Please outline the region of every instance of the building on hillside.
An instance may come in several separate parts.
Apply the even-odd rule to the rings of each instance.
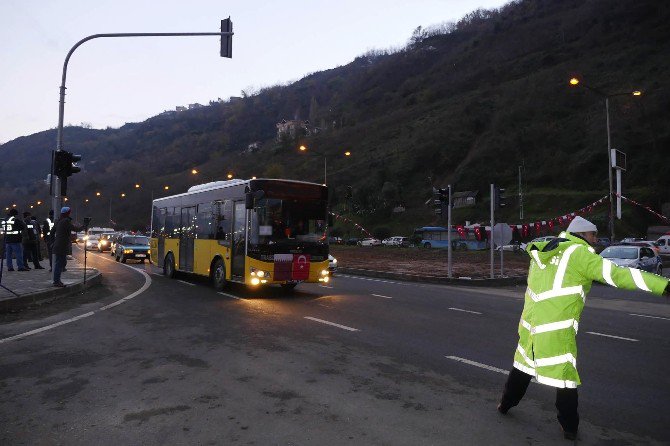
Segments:
[[[461,192],[455,192],[452,197],[453,203],[453,208],[459,208],[473,206],[476,204],[476,196],[478,195],[478,191],[463,191]]]
[[[246,154],[250,154],[260,150],[262,144],[261,141],[255,141],[247,145],[247,148],[241,153]]]
[[[202,108],[204,106],[198,103],[193,103],[195,104],[189,104],[188,107],[189,110],[194,109]]]
[[[276,138],[279,143],[283,138],[288,136],[290,139],[294,139],[299,136],[310,136],[318,133],[320,129],[312,125],[309,120],[289,120],[281,119],[283,120],[276,124],[277,130],[277,136]]]
[[[176,106],[176,112],[182,112],[187,110],[187,108],[183,106]]]

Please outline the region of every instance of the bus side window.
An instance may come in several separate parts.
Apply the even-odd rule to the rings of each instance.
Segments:
[[[224,201],[217,201],[212,204],[212,209],[211,220],[212,224],[215,228],[215,238],[220,241],[225,241],[228,246],[230,239],[232,213],[232,203],[229,199]]]
[[[181,209],[177,208],[177,212],[175,212],[175,208],[166,208],[165,227],[165,236],[169,238],[179,238],[180,226]]]
[[[216,227],[213,221],[212,215],[212,211],[214,207],[212,204],[198,204],[197,209],[196,220],[195,224],[196,228],[195,235],[197,239],[215,239],[215,229]]]
[[[166,210],[165,208],[159,209],[155,207],[153,209],[152,228],[152,232],[151,237],[156,238],[160,236],[164,236],[165,228],[165,224]]]

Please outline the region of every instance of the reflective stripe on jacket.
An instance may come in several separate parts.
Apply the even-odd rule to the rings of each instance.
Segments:
[[[2,223],[3,228],[3,233],[7,235],[15,235],[20,233],[20,232],[16,226],[15,223],[16,220],[14,216],[12,216]]]
[[[666,278],[636,269],[619,267],[597,254],[584,240],[565,231],[558,236],[564,241],[532,243],[526,248],[531,258],[524,307],[519,325],[519,342],[514,358],[514,367],[535,377],[539,383],[561,388],[574,388],[581,383],[577,369],[577,355],[576,336],[586,296],[590,290],[593,281],[629,290],[642,290],[661,295],[669,282]]]

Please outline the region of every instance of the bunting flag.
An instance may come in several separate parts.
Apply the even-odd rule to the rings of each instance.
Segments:
[[[369,237],[373,237],[372,234],[363,227],[360,225],[345,217],[340,215],[333,212],[330,212],[331,216],[332,214],[336,220],[341,220],[347,223],[352,224],[355,228],[359,230],[367,236]]]
[[[670,218],[667,217],[655,211],[650,207],[628,198],[624,196],[617,193],[615,195],[620,197],[624,200],[628,202],[644,209],[667,223],[670,223]]]

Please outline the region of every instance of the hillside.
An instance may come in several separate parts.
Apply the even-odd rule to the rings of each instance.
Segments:
[[[414,227],[435,221],[433,210],[425,205],[432,186],[454,184],[456,190],[479,190],[479,200],[488,200],[488,183],[495,182],[515,192],[519,167],[524,165],[525,221],[571,212],[607,194],[605,100],[585,88],[570,88],[567,81],[573,74],[608,94],[642,89],[642,97],[623,96],[610,98],[612,146],[628,153],[628,169],[624,176],[624,193],[659,210],[661,204],[670,201],[669,161],[670,59],[670,9],[655,1],[576,1],[525,0],[511,3],[495,11],[476,10],[458,22],[415,31],[405,48],[397,52],[371,51],[347,65],[312,74],[290,85],[271,87],[238,99],[130,124],[119,129],[97,130],[67,127],[64,134],[65,149],[84,155],[84,172],[73,177],[69,195],[77,210],[107,223],[111,195],[113,220],[125,227],[147,224],[151,196],[181,191],[198,182],[224,178],[229,171],[237,177],[270,176],[323,182],[323,157],[299,153],[300,144],[327,155],[332,207],[371,228],[382,226],[407,233]],[[4,207],[16,202],[22,208],[49,195],[42,182],[49,168],[49,155],[55,144],[54,129],[11,141],[0,146],[0,203]],[[321,128],[319,134],[276,142],[276,122],[295,118],[309,121]],[[621,227],[633,230],[657,221],[628,207]],[[487,220],[487,205],[482,201],[477,207],[457,212],[456,219]],[[514,203],[501,216],[511,222],[521,222]],[[261,141],[261,148],[253,154],[241,153],[253,141]],[[408,210],[399,216],[390,210],[400,203]],[[345,202],[346,186],[352,186],[353,200]]]

